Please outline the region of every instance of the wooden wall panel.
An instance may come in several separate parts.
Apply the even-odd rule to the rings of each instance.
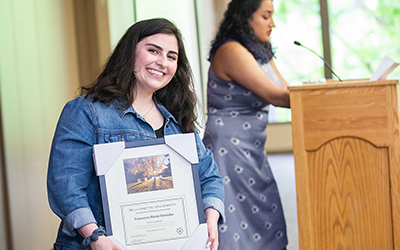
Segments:
[[[111,52],[109,27],[108,20],[108,16],[107,1],[85,0],[73,0],[73,6],[76,35],[76,41],[79,76],[79,81],[81,86],[85,86],[94,82],[98,75],[99,75]]]

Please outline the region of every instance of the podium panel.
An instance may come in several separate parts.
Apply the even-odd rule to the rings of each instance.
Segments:
[[[400,249],[400,202],[399,198],[400,158],[400,145],[397,88],[398,81],[362,81],[352,80],[343,82],[331,81],[322,85],[289,86],[291,102],[293,146],[295,165],[299,235],[300,250],[361,249]]]

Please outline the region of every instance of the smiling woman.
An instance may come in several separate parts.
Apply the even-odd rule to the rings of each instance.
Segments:
[[[173,23],[165,19],[149,19],[133,24],[121,39],[108,61],[102,73],[92,85],[82,88],[82,95],[66,104],[59,120],[54,137],[50,156],[47,181],[49,202],[52,209],[62,220],[54,249],[82,249],[82,244],[93,249],[120,249],[111,240],[103,235],[101,227],[105,225],[101,204],[99,184],[92,161],[92,147],[97,144],[121,141],[135,141],[153,139],[166,135],[195,132],[195,117],[194,108],[197,100],[194,91],[191,72],[180,32]],[[225,222],[223,201],[224,197],[223,184],[211,152],[205,148],[198,134],[195,134],[199,162],[198,167],[204,209],[209,235],[208,242],[213,250],[218,249],[218,236],[217,223]],[[158,188],[171,188],[168,178],[159,180],[160,175],[155,176],[149,175],[147,181],[142,183],[145,187]]]

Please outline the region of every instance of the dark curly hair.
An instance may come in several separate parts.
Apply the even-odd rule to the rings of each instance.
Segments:
[[[120,40],[114,51],[108,60],[103,71],[94,83],[86,87],[81,87],[81,94],[92,97],[94,102],[98,101],[107,105],[116,99],[123,100],[122,108],[127,108],[134,102],[136,86],[136,79],[134,71],[136,44],[146,37],[156,34],[170,34],[176,37],[178,44],[178,54],[177,69],[175,74],[169,83],[164,87],[156,92],[155,96],[156,100],[165,106],[172,114],[176,119],[182,132],[194,132],[196,120],[195,107],[197,101],[197,97],[194,91],[193,76],[185,51],[181,33],[177,27],[167,19],[161,18],[156,18],[137,22],[131,26]]]
[[[220,24],[219,29],[214,40],[212,42],[208,60],[211,61],[218,48],[229,40],[234,40],[240,43],[252,53],[256,60],[259,60],[263,63],[269,62],[274,55],[270,42],[261,42],[255,35],[249,23],[249,20],[252,16],[254,12],[258,10],[263,0],[233,0],[228,4],[228,8],[224,14],[224,18]]]

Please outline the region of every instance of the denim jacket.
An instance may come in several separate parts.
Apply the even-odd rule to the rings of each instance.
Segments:
[[[64,108],[59,119],[52,144],[48,169],[47,184],[49,204],[54,213],[60,217],[61,221],[54,249],[80,249],[80,245],[84,238],[75,230],[89,223],[94,223],[104,226],[104,222],[98,178],[94,168],[92,156],[92,148],[94,144],[108,143],[120,141],[132,141],[152,139],[156,138],[153,128],[131,106],[125,111],[117,100],[108,105],[98,102],[94,102],[89,98],[81,96],[67,103]],[[223,203],[224,195],[223,184],[211,151],[205,148],[198,134],[195,135],[199,161],[198,168],[204,209],[212,207],[221,213],[220,223],[224,221],[224,207]],[[175,119],[163,105],[157,103],[158,108],[164,117],[165,121],[164,135],[178,134],[181,132]]]

